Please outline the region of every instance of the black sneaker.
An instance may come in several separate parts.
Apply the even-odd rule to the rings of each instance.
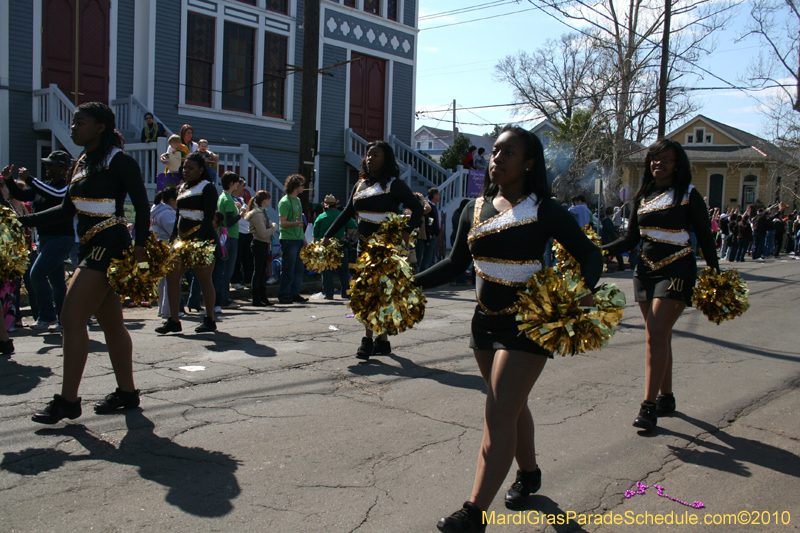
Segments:
[[[633,426],[640,428],[647,432],[652,431],[657,426],[657,406],[654,402],[643,401],[639,413],[633,423]]]
[[[392,352],[390,341],[387,340],[385,341],[379,339],[375,341],[374,346],[373,355],[390,355]]]
[[[181,322],[172,320],[172,318],[168,318],[161,326],[155,328],[155,332],[161,334],[165,334],[173,332],[181,332],[182,330]]]
[[[8,341],[0,341],[0,354],[5,355],[10,355],[14,353],[15,349],[13,339],[9,339]]]
[[[665,416],[670,415],[675,412],[676,408],[676,403],[675,399],[674,394],[671,393],[667,394],[659,394],[656,399],[656,410],[657,416]]]
[[[94,405],[94,410],[96,414],[108,414],[120,409],[130,409],[138,407],[140,403],[139,390],[131,392],[127,392],[117,388],[115,392],[109,394],[100,402]]]
[[[294,300],[290,298],[279,298],[278,301],[281,304],[287,305],[289,304],[293,304],[294,302]]]
[[[356,357],[367,362],[374,352],[373,338],[364,336],[362,339],[361,344],[357,351]]]
[[[217,328],[214,320],[206,316],[203,318],[203,322],[195,329],[196,334],[197,333],[216,332]]]
[[[308,301],[308,298],[303,297],[299,295],[297,296],[292,298],[292,301],[296,303],[303,303]]]
[[[538,468],[530,473],[522,470],[517,470],[516,480],[509,490],[505,493],[505,506],[509,509],[513,510],[523,508],[527,501],[529,495],[537,492],[541,487],[541,470]]]
[[[447,533],[484,533],[487,525],[483,523],[483,513],[473,502],[465,502],[462,508],[448,517],[442,518],[437,522],[437,528],[441,531]]]
[[[41,412],[37,413],[32,416],[32,421],[44,424],[54,424],[64,418],[75,419],[82,415],[81,401],[81,397],[75,402],[68,402],[61,396],[57,394],[54,397]]]

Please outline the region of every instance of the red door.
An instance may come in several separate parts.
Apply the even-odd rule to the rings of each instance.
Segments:
[[[46,87],[52,83],[58,84],[59,88],[72,100],[77,104],[90,101],[108,102],[109,66],[109,15],[110,5],[108,0],[43,0],[42,56],[42,86]]]
[[[355,133],[368,141],[380,140],[384,137],[385,121],[385,72],[386,64],[385,60],[360,54],[352,53],[350,88],[350,113],[349,124]]]

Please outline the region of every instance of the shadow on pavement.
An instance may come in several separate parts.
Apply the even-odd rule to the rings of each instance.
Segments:
[[[182,333],[172,334],[168,337],[178,337],[185,340],[204,341],[212,341],[213,345],[206,346],[206,350],[214,352],[223,352],[231,350],[239,350],[243,351],[247,354],[256,357],[274,357],[278,354],[275,349],[265,345],[259,344],[255,339],[247,337],[237,337],[223,331],[218,330],[214,333],[206,333],[196,334],[190,331]]]
[[[57,469],[70,462],[89,461],[105,461],[137,467],[140,477],[162,485],[168,489],[165,501],[192,515],[203,517],[218,517],[226,515],[233,510],[232,500],[241,493],[235,473],[241,463],[230,455],[206,450],[202,448],[182,446],[154,433],[154,424],[138,409],[125,412],[126,425],[128,430],[118,447],[93,435],[82,425],[70,424],[63,428],[41,429],[35,433],[42,435],[60,435],[72,437],[85,448],[90,454],[77,456],[61,450],[31,448],[18,452],[6,452],[0,465],[0,469],[26,476],[31,476]]]
[[[675,414],[674,418],[680,418],[707,432],[722,444],[696,439],[691,436],[662,428],[662,432],[683,438],[697,445],[691,449],[669,446],[673,454],[683,462],[730,473],[744,477],[753,476],[746,463],[754,464],[793,477],[800,478],[800,457],[792,453],[756,440],[733,436],[711,424],[683,414]]]
[[[546,496],[536,494],[529,497],[527,503],[521,510],[513,511],[502,511],[504,512],[523,513],[527,520],[528,524],[534,526],[535,530],[544,530],[548,526],[558,533],[585,533],[586,531],[582,526],[573,520],[567,522],[567,513],[560,508],[559,504]],[[531,513],[535,511],[538,513]]]
[[[400,368],[388,365],[376,358],[385,356],[373,356],[367,364],[361,363],[350,366],[349,370],[354,374],[364,376],[371,376],[380,375],[430,379],[444,385],[461,388],[477,390],[486,393],[486,387],[483,378],[479,376],[461,374],[439,369],[433,369],[418,365],[409,359],[391,353],[388,357],[400,363]]]
[[[4,359],[0,363],[0,395],[9,396],[26,393],[34,389],[45,378],[52,376],[53,372],[50,368],[42,366],[29,366],[23,365],[12,359]]]

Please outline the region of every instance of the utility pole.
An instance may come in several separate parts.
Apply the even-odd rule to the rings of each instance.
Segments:
[[[456,101],[454,98],[453,103],[452,119],[453,139],[453,145],[455,144],[457,136],[456,115]]]
[[[310,201],[315,185],[315,158],[317,151],[318,133],[316,129],[317,115],[317,101],[319,66],[319,34],[320,0],[304,0],[303,39],[302,88],[300,118],[298,173],[304,176],[306,185],[301,197],[304,212],[310,217]]]
[[[665,0],[664,28],[663,30],[661,64],[659,86],[659,101],[658,138],[662,138],[665,136],[666,120],[667,91],[668,79],[669,51],[670,24],[671,14],[671,4],[672,0]]]

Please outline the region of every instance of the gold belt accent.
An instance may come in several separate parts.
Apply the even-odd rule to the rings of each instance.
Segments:
[[[86,233],[79,237],[81,244],[86,244],[90,240],[98,233],[110,227],[121,224],[126,225],[127,223],[126,218],[114,216],[92,226]]]
[[[655,263],[648,259],[642,250],[640,254],[640,259],[653,271],[657,270],[683,257],[694,253],[694,249],[690,246],[677,251],[679,252],[674,253]]]
[[[487,315],[494,316],[509,315],[516,314],[518,311],[516,303],[506,308],[499,311],[495,311],[491,310],[483,304],[476,294],[476,299],[478,303],[481,308]]]
[[[179,234],[182,240],[186,239],[187,238],[192,235],[199,230],[200,226],[200,224],[199,224],[194,227],[185,233],[179,230]]]

